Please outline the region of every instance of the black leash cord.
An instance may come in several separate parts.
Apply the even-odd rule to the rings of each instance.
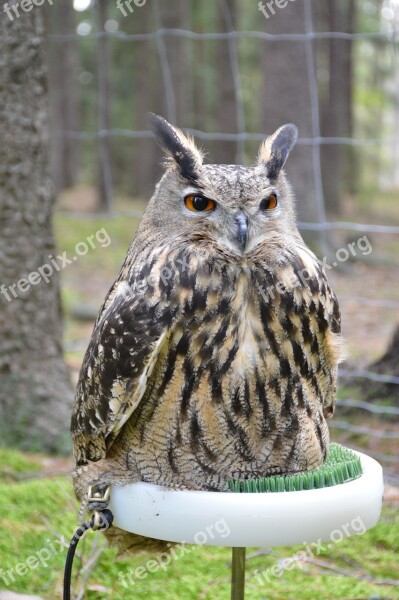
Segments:
[[[93,516],[90,521],[87,521],[77,528],[70,543],[66,559],[64,574],[63,596],[63,600],[70,600],[71,596],[70,597],[71,580],[73,561],[78,542],[89,529],[93,529],[97,518]],[[102,530],[106,530],[111,527],[113,520],[113,514],[108,508],[98,513],[100,516],[99,522],[95,529]]]

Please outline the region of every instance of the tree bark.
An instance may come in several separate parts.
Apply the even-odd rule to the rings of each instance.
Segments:
[[[78,61],[76,40],[74,36],[61,41],[50,42],[49,65],[49,75],[52,129],[56,134],[52,140],[51,164],[54,182],[58,191],[74,186],[77,179],[78,155],[78,142],[65,135],[66,131],[79,131],[79,116],[77,91],[77,65]],[[46,16],[51,24],[51,30],[57,34],[70,35],[75,33],[74,9],[71,1],[65,1],[48,8]]]
[[[56,256],[52,225],[52,214],[54,203],[53,187],[49,175],[49,145],[47,91],[47,76],[44,54],[45,40],[41,9],[36,7],[11,21],[1,12],[5,1],[1,0],[0,39],[1,68],[0,73],[0,283],[0,439],[3,443],[27,449],[54,451],[66,450],[69,446],[69,430],[70,410],[73,394],[61,347],[62,332],[60,314],[59,281],[56,270],[45,282],[38,269],[45,264],[51,265],[50,256]]]
[[[98,127],[99,131],[106,131],[110,129],[110,105],[109,56],[110,50],[109,39],[105,34],[97,38],[97,70],[98,92]],[[98,209],[111,213],[113,206],[113,190],[111,156],[111,146],[109,137],[102,135],[98,140],[99,163],[98,166]],[[105,33],[105,24],[108,19],[108,0],[96,0],[97,26],[98,32]]]
[[[143,40],[133,46],[133,71],[132,75],[134,90],[133,120],[134,130],[148,130],[146,115],[149,111],[161,114],[173,123],[182,128],[192,126],[193,108],[193,89],[192,56],[193,42],[187,38],[171,35],[166,35],[156,40]],[[160,29],[191,29],[191,3],[184,0],[172,0],[167,3],[155,0],[135,10],[135,17],[126,26],[129,32],[140,34]],[[152,194],[155,184],[162,174],[161,156],[152,138],[139,140],[134,140],[133,149],[133,163],[138,166],[130,172],[129,194],[147,198]]]
[[[238,101],[231,56],[232,49],[230,40],[220,40],[218,44],[217,68],[218,72],[218,90],[217,115],[218,131],[225,133],[233,133],[237,132],[237,103]],[[226,0],[225,4],[218,3],[219,12],[218,17],[218,30],[221,32],[229,32],[230,18],[234,26],[237,18],[237,5],[236,0]],[[237,146],[236,142],[224,141],[218,143],[216,150],[215,162],[219,162],[227,164],[235,164],[237,156]],[[235,44],[234,39],[231,43]]]
[[[306,41],[271,41],[267,40],[262,43],[261,67],[263,75],[263,87],[261,96],[262,110],[260,130],[266,134],[270,134],[282,124],[292,122],[298,126],[300,138],[313,138],[312,115],[309,75],[306,58]],[[300,220],[313,222],[317,221],[315,208],[316,204],[316,190],[311,145],[296,145],[286,167],[287,175],[292,183],[297,201],[297,209]],[[285,9],[276,9],[274,14],[269,14],[269,19],[262,15],[263,31],[273,34],[297,34],[306,32],[304,1],[289,2]]]
[[[143,40],[132,45],[133,117],[133,129],[143,131],[149,129],[146,116],[148,112],[154,112],[167,116],[162,79],[162,73],[159,66],[159,60],[156,40]],[[131,196],[138,196],[148,199],[153,192],[155,184],[162,174],[161,161],[161,154],[159,153],[152,137],[143,140],[133,139],[129,151],[131,163],[135,167],[128,171],[128,191]],[[156,29],[154,22],[152,6],[148,1],[144,6],[135,10],[135,16],[126,26],[129,33],[147,33]]]
[[[174,105],[177,121],[175,124],[183,128],[189,126],[193,108],[192,103],[193,98],[192,85],[192,41],[183,37],[169,35],[164,38],[165,42],[166,55],[169,65],[174,93]],[[174,0],[171,2],[165,3],[159,2],[160,15],[162,27],[169,29],[190,29],[191,25],[191,3],[186,0]],[[173,118],[169,114],[168,117]]]
[[[192,128],[209,132],[219,131],[220,126],[217,120],[218,113],[219,92],[218,88],[219,80],[215,67],[219,59],[218,51],[221,43],[226,43],[218,41],[211,42],[205,39],[197,39],[193,45],[193,59],[192,66],[193,88],[193,103]],[[194,2],[192,8],[193,30],[202,33],[218,31],[219,27],[219,2],[207,3]],[[198,140],[200,145],[206,150],[206,162],[217,162],[217,157],[220,157],[219,146],[221,142],[209,140],[204,141]],[[228,162],[223,158],[221,162]]]
[[[386,351],[382,357],[367,367],[372,371],[382,375],[397,376],[399,368],[399,326],[397,326],[389,343]],[[399,385],[395,383],[385,382],[373,382],[367,381],[367,383],[362,382],[362,390],[367,400],[374,401],[383,400],[389,405],[399,406]]]
[[[322,114],[322,134],[326,137],[351,137],[353,130],[352,101],[352,40],[335,39],[331,38],[328,45],[328,69],[329,73],[328,96]],[[355,172],[353,154],[353,148],[339,144],[329,144],[322,147],[322,166],[324,193],[326,201],[326,208],[330,214],[336,215],[340,213],[342,195],[346,191],[354,191],[354,178]],[[355,3],[344,0],[327,0],[328,20],[328,30],[353,33],[355,18]]]

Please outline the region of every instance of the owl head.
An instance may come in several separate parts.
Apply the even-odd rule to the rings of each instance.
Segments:
[[[296,227],[293,197],[290,186],[282,169],[297,138],[297,127],[292,124],[283,125],[261,144],[256,165],[251,167],[238,165],[204,164],[203,154],[195,144],[192,138],[167,122],[164,118],[150,112],[149,123],[156,140],[166,154],[166,172],[157,186],[144,217],[146,224],[159,231],[181,241],[203,241],[238,257],[248,256],[262,246],[275,244],[283,237],[286,241],[290,235],[294,238],[299,235]]]

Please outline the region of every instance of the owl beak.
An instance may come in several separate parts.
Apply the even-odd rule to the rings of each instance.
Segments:
[[[235,223],[237,228],[236,233],[236,238],[242,252],[244,252],[246,245],[248,237],[248,219],[247,215],[245,215],[243,211],[238,211],[235,218]]]

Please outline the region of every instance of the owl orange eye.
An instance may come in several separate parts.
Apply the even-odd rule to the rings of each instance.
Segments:
[[[276,208],[276,207],[278,203],[276,194],[272,193],[269,197],[265,198],[261,201],[260,206],[261,210],[270,210]]]
[[[217,204],[214,201],[203,196],[195,194],[191,194],[186,196],[184,200],[186,206],[189,210],[198,212],[209,211],[213,210]]]

